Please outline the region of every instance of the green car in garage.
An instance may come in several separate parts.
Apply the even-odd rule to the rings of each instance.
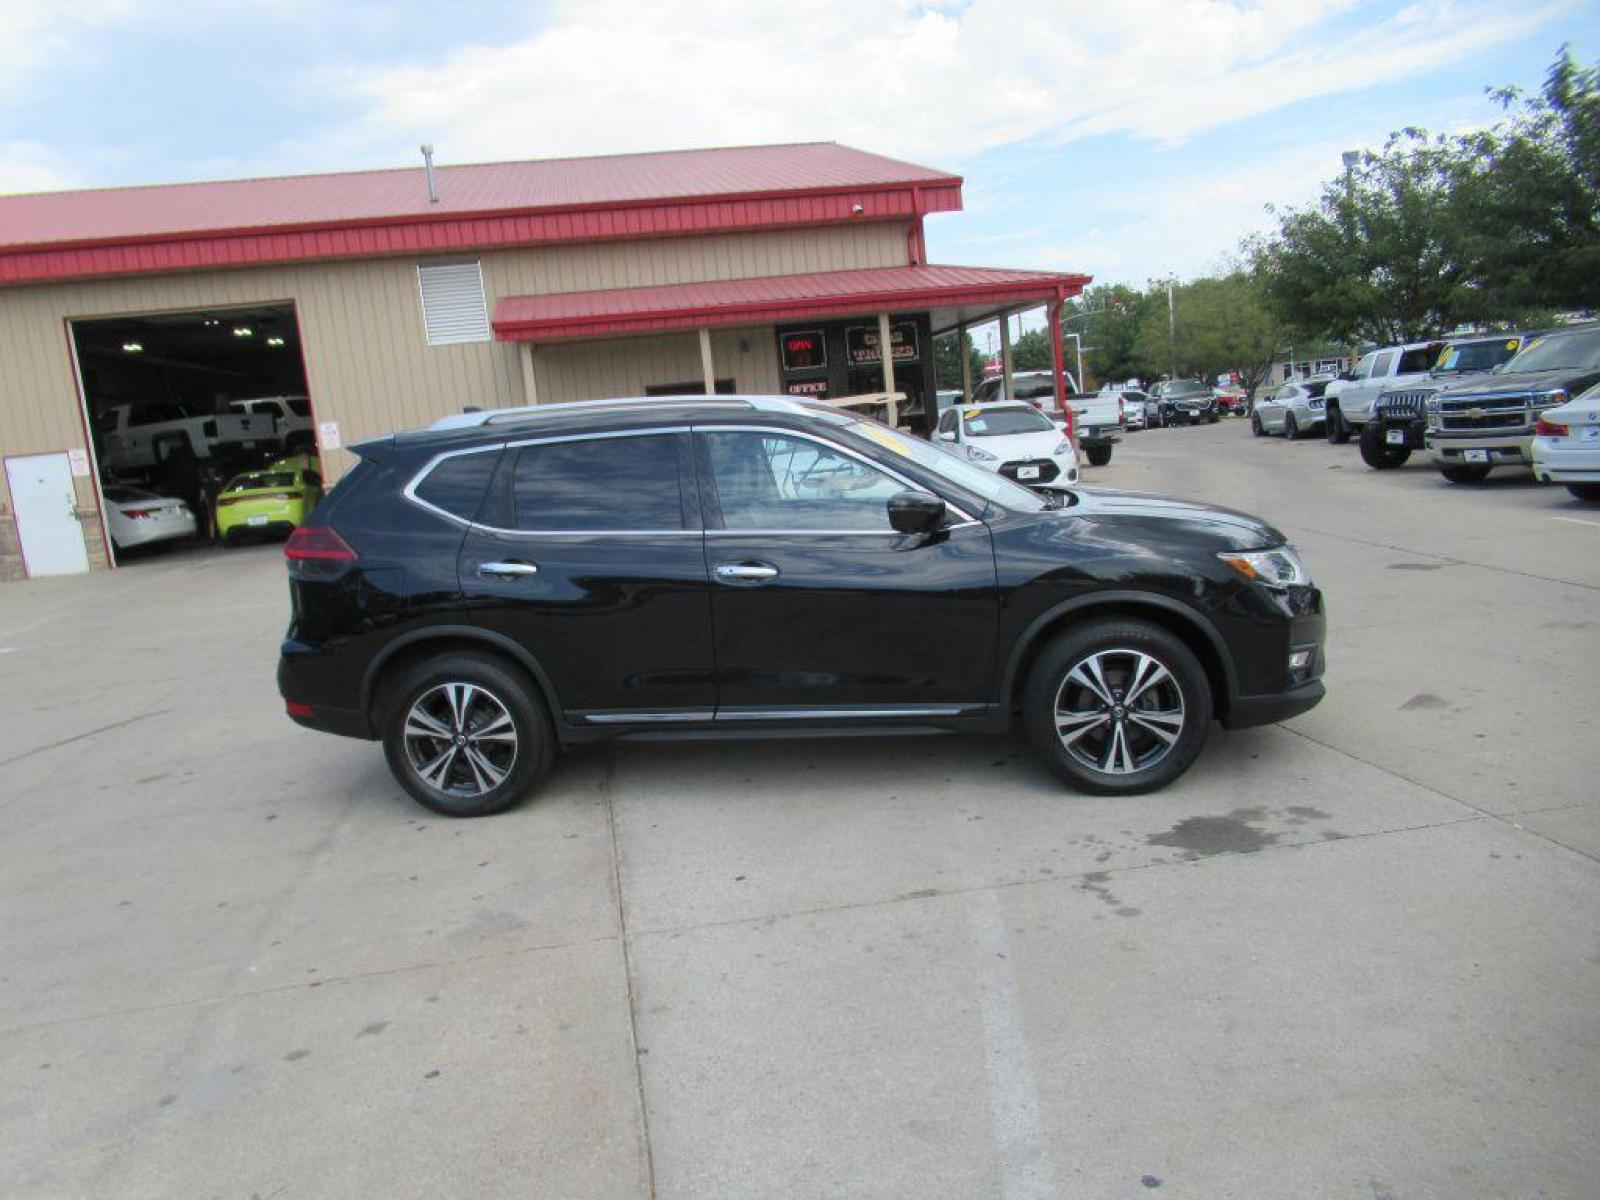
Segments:
[[[238,475],[229,481],[216,500],[216,524],[218,536],[231,545],[249,535],[286,534],[305,521],[322,496],[322,478],[307,455],[275,461],[263,468]]]

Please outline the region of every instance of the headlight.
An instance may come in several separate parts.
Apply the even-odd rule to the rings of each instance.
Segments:
[[[961,448],[967,458],[975,462],[991,462],[996,461],[996,456],[969,444],[964,444]]]
[[[1069,439],[1063,439],[1055,448],[1052,452],[1052,457],[1064,456],[1068,456],[1072,455],[1073,451],[1071,443]]]
[[[1273,549],[1249,552],[1222,552],[1217,556],[1247,579],[1274,588],[1311,585],[1310,573],[1291,546],[1285,545]]]
[[[1557,388],[1544,393],[1533,395],[1533,406],[1536,411],[1566,403],[1568,399],[1568,392],[1562,388]]]

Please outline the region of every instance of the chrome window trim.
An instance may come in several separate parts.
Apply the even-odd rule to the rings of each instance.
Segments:
[[[468,530],[508,537],[538,538],[561,537],[571,538],[620,537],[700,536],[706,531],[699,529],[563,530],[524,530],[499,527],[468,520],[432,504],[416,495],[416,489],[439,464],[448,459],[473,454],[507,450],[551,443],[653,436],[690,434],[688,425],[518,439],[443,452],[428,460],[402,490],[403,497],[415,505]]]
[[[946,497],[910,479],[889,467],[831,439],[805,431],[785,427],[748,424],[723,424],[709,425],[696,424],[691,431],[695,433],[744,432],[793,437],[817,443],[884,473],[910,490],[941,499],[960,520],[946,530],[979,524],[977,520]],[[776,534],[848,534],[874,536],[904,536],[893,530],[828,530],[706,529],[705,534],[771,535]]]

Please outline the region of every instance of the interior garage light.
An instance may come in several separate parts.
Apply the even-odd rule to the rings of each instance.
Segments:
[[[278,336],[271,336],[266,339],[267,346],[283,346],[285,343],[285,339]]]
[[[122,344],[122,351],[129,353],[138,353],[143,351],[144,348],[140,342],[129,341]]]
[[[219,318],[206,318],[203,322],[203,326],[216,326],[220,324]]]
[[[233,328],[232,332],[235,337],[250,337],[254,335],[254,330],[247,326],[237,326]]]

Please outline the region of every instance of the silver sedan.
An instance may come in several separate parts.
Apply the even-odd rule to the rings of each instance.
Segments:
[[[1255,436],[1281,433],[1289,440],[1310,434],[1322,427],[1325,419],[1323,394],[1330,380],[1296,380],[1284,384],[1269,395],[1256,401],[1251,418],[1251,428]]]

